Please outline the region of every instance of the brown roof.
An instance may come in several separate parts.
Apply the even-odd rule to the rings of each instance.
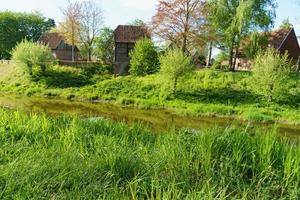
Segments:
[[[150,34],[146,27],[140,26],[124,25],[120,25],[114,30],[115,42],[126,43],[134,43],[138,40],[144,37],[150,37]]]
[[[274,48],[278,50],[279,50],[284,41],[292,30],[294,29],[292,28],[290,29],[279,29],[269,33],[268,36],[269,45]]]
[[[39,38],[39,42],[43,43],[44,44],[49,46],[49,48],[54,49],[56,49],[61,42],[62,40],[63,42],[63,37],[58,33],[54,32],[52,33],[46,32],[48,33],[43,33],[41,37]]]
[[[272,47],[277,50],[279,50],[281,46],[287,37],[294,29],[292,28],[290,29],[279,29],[274,31],[268,32],[264,32],[260,33],[260,36],[264,37],[265,36],[267,37],[267,41],[268,41],[267,45],[270,47]],[[240,52],[244,50],[244,48],[248,46],[250,42],[250,38],[245,38],[245,39],[241,41],[240,48]]]

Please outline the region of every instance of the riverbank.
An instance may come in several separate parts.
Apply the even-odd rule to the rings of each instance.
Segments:
[[[218,198],[247,199],[280,199],[288,197],[292,199],[299,197],[300,177],[300,160],[299,156],[300,150],[299,146],[284,138],[276,136],[272,131],[262,132],[235,127],[221,128],[214,128],[201,131],[184,130],[159,134],[153,133],[138,125],[129,127],[121,123],[114,123],[98,118],[82,119],[70,116],[50,117],[45,115],[27,114],[0,110],[0,143],[3,148],[0,149],[0,199],[7,199],[25,198],[34,199],[70,199],[74,198],[101,199],[137,199],[141,198],[152,199],[214,199]]]
[[[161,80],[157,75],[153,75],[144,77],[115,77],[106,74],[102,75],[92,70],[86,70],[67,67],[55,67],[49,70],[45,75],[41,76],[29,77],[19,66],[7,65],[5,66],[0,66],[0,71],[5,69],[6,73],[0,73],[0,92],[10,93],[29,96],[40,96],[48,98],[57,98],[74,99],[84,101],[107,101],[116,103],[125,106],[135,106],[141,108],[155,109],[156,108],[165,108],[177,114],[191,116],[212,116],[236,118],[240,120],[246,120],[264,122],[275,122],[298,125],[300,124],[300,75],[292,75],[288,81],[290,85],[290,89],[286,98],[280,101],[272,103],[266,102],[262,97],[251,92],[251,74],[247,72],[240,72],[236,73],[207,70],[198,71],[178,84],[178,92],[175,96],[166,94],[161,87]]]

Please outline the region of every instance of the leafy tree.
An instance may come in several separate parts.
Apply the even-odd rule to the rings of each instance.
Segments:
[[[64,21],[59,24],[58,31],[65,38],[66,42],[70,43],[72,47],[72,61],[75,61],[75,48],[76,44],[78,44],[80,40],[79,35],[79,31],[80,21],[79,23],[81,5],[77,2],[73,2],[68,1],[68,5],[67,8],[63,9],[62,12],[64,17]]]
[[[280,98],[284,93],[284,92],[288,90],[287,85],[287,81],[291,68],[291,64],[287,54],[282,56],[272,48],[268,48],[265,52],[258,54],[254,61],[253,66],[253,89],[258,93],[266,97],[266,99],[270,102],[274,100],[274,98]]]
[[[255,58],[257,54],[260,50],[265,50],[268,46],[269,41],[268,38],[268,34],[260,34],[257,32],[253,32],[255,33],[252,33],[249,39],[249,44],[246,45],[245,50],[245,54],[247,58],[251,59],[251,60]]]
[[[183,52],[188,53],[190,49],[195,43],[200,41],[201,34],[200,34],[203,29],[204,22],[203,9],[203,0],[161,0],[158,5],[157,12],[153,18],[152,23],[153,33],[163,40],[170,42],[178,48],[182,49]]]
[[[226,49],[228,49],[229,59],[229,64],[232,71],[234,68],[240,45],[241,40],[257,30],[265,30],[271,27],[274,21],[276,4],[275,0],[208,0],[209,14],[209,20],[219,36],[223,38],[221,42]]]
[[[50,29],[56,25],[53,19],[49,19],[45,18],[42,14],[38,13],[22,13],[6,11],[4,12],[0,12],[0,59],[9,59],[11,55],[10,53],[13,48],[20,42],[25,39],[34,41],[34,42],[38,40],[43,32],[50,30]]]
[[[33,66],[39,66],[44,74],[45,71],[47,66],[51,66],[55,61],[55,59],[51,52],[51,51],[48,47],[38,43],[34,43],[26,40],[20,43],[16,46],[12,52],[12,57],[14,61],[22,63],[26,66],[28,70],[30,75],[32,75],[32,70]]]
[[[114,50],[115,46],[114,39],[114,34],[112,29],[108,27],[106,27],[102,29],[99,35],[99,36],[96,37],[94,46],[95,46],[94,52],[93,53],[94,55],[102,64],[107,65],[113,66],[114,62]]]
[[[281,29],[289,29],[293,27],[293,26],[290,22],[288,17],[287,19],[283,20],[280,26]]]
[[[91,61],[93,52],[93,48],[96,36],[100,33],[103,22],[102,10],[97,5],[94,1],[90,0],[86,0],[80,3],[79,24],[79,35],[80,41],[81,43],[87,51],[87,55],[88,61]]]
[[[166,55],[165,55],[160,58],[161,68],[159,72],[161,77],[162,78],[164,83],[172,90],[173,94],[176,94],[178,80],[190,73],[194,68],[190,57],[185,55],[180,49],[175,49],[166,53]]]
[[[137,19],[133,20],[133,21],[129,23],[129,25],[138,26],[146,26],[146,24],[143,20],[139,19]]]
[[[158,71],[159,62],[158,55],[153,42],[149,39],[145,38],[138,41],[137,42],[132,52],[130,52],[131,61],[130,62],[130,71],[129,69],[130,74],[138,76],[146,75],[147,74],[154,73]]]

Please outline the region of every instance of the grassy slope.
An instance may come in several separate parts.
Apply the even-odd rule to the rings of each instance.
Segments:
[[[300,124],[300,75],[295,75],[288,80],[290,87],[289,95],[287,96],[285,101],[269,104],[261,97],[251,92],[250,87],[251,82],[250,78],[251,74],[245,72],[241,73],[222,72],[207,70],[198,71],[190,77],[186,79],[179,84],[179,91],[176,96],[165,98],[163,90],[160,86],[159,78],[155,75],[144,77],[121,77],[115,78],[109,75],[97,75],[92,71],[84,71],[79,69],[56,67],[48,71],[46,75],[40,78],[35,77],[31,80],[27,73],[22,71],[20,67],[11,66],[0,66],[0,91],[18,93],[18,94],[46,96],[68,98],[76,98],[82,100],[111,100],[124,105],[134,105],[146,108],[155,107],[165,107],[171,109],[180,114],[192,115],[233,116],[241,119],[261,121],[279,121],[285,123]],[[6,70],[6,74],[2,72]]]
[[[56,118],[52,118],[41,115],[28,115],[17,112],[8,112],[0,109],[0,199],[181,199],[297,199],[300,195],[300,147],[272,134],[258,134],[254,132],[233,127],[223,130],[217,129],[198,132],[186,130],[161,134],[154,134],[138,126],[129,128],[122,124],[98,119],[80,119],[76,117],[63,116]]]

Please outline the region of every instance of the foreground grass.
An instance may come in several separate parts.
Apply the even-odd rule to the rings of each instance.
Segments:
[[[300,124],[300,74],[294,74],[287,80],[290,89],[282,100],[271,103],[266,102],[261,96],[251,92],[251,84],[256,84],[251,81],[251,73],[245,72],[237,72],[237,73],[208,70],[201,70],[196,72],[179,83],[177,95],[166,95],[164,90],[161,87],[161,81],[157,75],[153,75],[144,77],[121,77],[115,78],[111,75],[98,75],[94,70],[86,70],[62,67],[57,66],[49,69],[45,75],[30,78],[27,73],[22,70],[20,66],[7,65],[0,67],[0,91],[32,96],[57,97],[70,99],[89,100],[104,100],[113,101],[119,104],[126,105],[132,105],[144,108],[155,108],[160,107],[171,109],[178,114],[198,116],[204,115],[213,116],[223,116],[255,121],[270,122],[274,121],[282,123],[295,124]]]
[[[154,134],[139,126],[128,127],[120,123],[114,123],[101,119],[82,119],[75,117],[62,116],[57,118],[33,114],[29,115],[16,112],[0,111],[0,199],[298,199],[300,195],[300,147],[285,139],[277,137],[275,133],[260,133],[232,127],[224,130],[218,129],[200,131],[185,130],[160,134]]]

